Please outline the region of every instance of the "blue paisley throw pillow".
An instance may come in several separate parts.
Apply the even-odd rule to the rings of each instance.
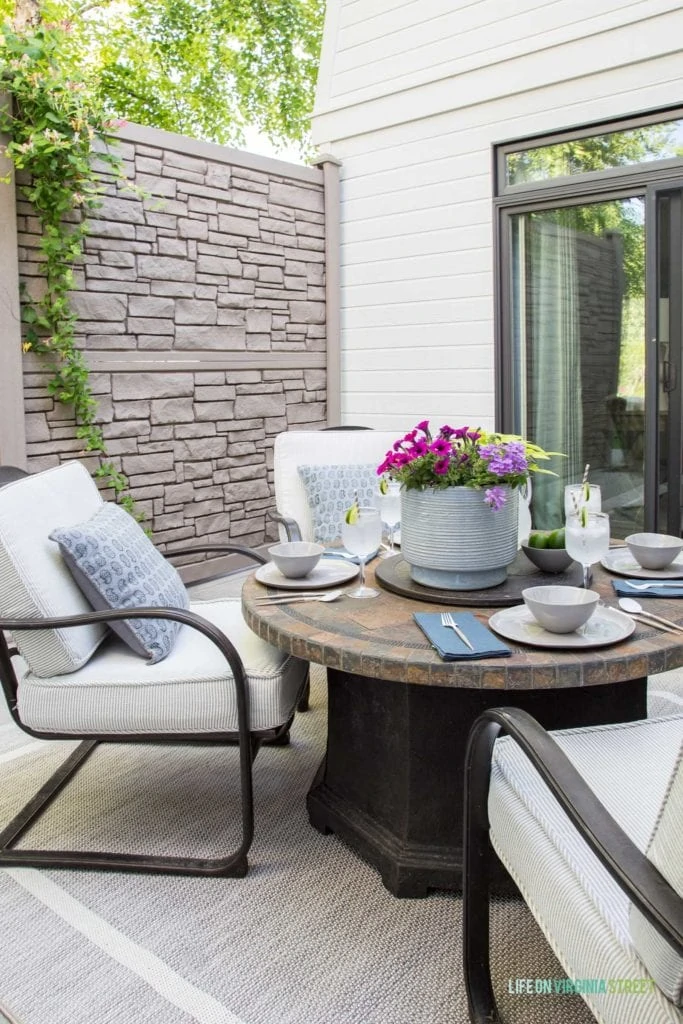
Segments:
[[[63,557],[76,582],[94,609],[99,610],[153,606],[163,606],[187,609],[189,605],[188,594],[178,572],[157,550],[136,521],[121,507],[113,503],[104,503],[99,511],[86,522],[72,527],[55,529],[49,537],[58,543]],[[132,619],[113,622],[109,625],[133,651],[154,664],[169,655],[182,624],[168,619]]]
[[[375,465],[348,465],[299,465],[298,471],[305,488],[313,522],[314,540],[320,543],[329,543],[340,537],[344,514],[353,502],[356,492],[360,506],[379,506],[379,480]]]

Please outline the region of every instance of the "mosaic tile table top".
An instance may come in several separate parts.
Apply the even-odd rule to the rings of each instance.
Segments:
[[[241,592],[246,623],[260,636],[278,647],[310,661],[361,675],[414,684],[491,689],[541,689],[598,685],[642,677],[683,666],[683,639],[638,623],[631,638],[612,646],[578,652],[532,648],[509,642],[513,657],[469,662],[443,662],[412,619],[414,611],[443,611],[444,604],[418,601],[383,590],[379,597],[368,601],[343,598],[331,603],[304,603],[264,607],[255,605],[254,600],[268,592],[251,575]],[[683,600],[648,599],[647,610],[683,623]],[[612,575],[598,566],[595,570],[593,586],[609,606],[617,606],[611,583]],[[496,608],[469,608],[485,624]],[[367,569],[368,584],[376,585],[372,563]],[[451,608],[459,607],[455,596]]]

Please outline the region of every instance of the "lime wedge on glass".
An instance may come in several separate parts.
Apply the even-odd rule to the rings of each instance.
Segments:
[[[344,518],[346,524],[352,525],[358,522],[359,516],[359,505],[355,502],[346,512]]]

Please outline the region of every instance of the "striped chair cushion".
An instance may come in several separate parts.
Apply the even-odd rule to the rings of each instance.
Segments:
[[[678,894],[683,896],[683,742],[660,814],[647,849],[647,855]],[[640,957],[663,992],[678,1006],[683,1006],[683,959],[673,951],[664,938],[648,923],[640,912],[632,907],[630,917],[632,941]]]
[[[78,734],[196,733],[237,730],[236,704],[231,672],[221,652],[208,638],[189,626],[182,626],[170,655],[156,664],[145,663],[117,638],[109,639],[85,667],[70,673],[46,679],[29,672],[20,681],[17,707],[23,723],[32,729]],[[291,718],[306,674],[307,663],[285,654],[258,638],[245,624],[239,600],[192,602],[189,608],[217,626],[227,635],[241,655],[248,677],[251,729],[259,730],[273,729]]]
[[[103,503],[91,476],[81,463],[69,462],[41,473],[22,478],[0,489],[0,614],[6,617],[29,618],[52,617],[82,614],[92,610],[64,563],[57,544],[48,538],[55,525],[71,526],[96,513]],[[39,675],[52,676],[75,671],[87,662],[104,638],[108,629],[103,624],[76,628],[20,632],[15,635],[16,644],[33,672]]]
[[[650,978],[632,942],[629,926],[629,901],[579,835],[523,753],[510,738],[496,741],[489,797],[489,813],[493,846],[518,886],[526,902],[570,979]],[[641,850],[645,851],[666,792],[672,767],[678,755],[683,734],[683,715],[649,721],[553,732],[553,736],[611,814]],[[601,1024],[683,1024],[683,1014],[656,985],[635,997],[616,991],[584,993],[583,997]]]

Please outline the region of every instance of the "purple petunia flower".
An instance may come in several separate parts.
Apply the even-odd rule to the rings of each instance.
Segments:
[[[429,420],[423,420],[416,426],[416,430],[422,431],[429,439],[431,436],[429,430]]]
[[[439,435],[441,437],[447,439],[456,433],[455,429],[448,425],[444,425],[440,428]]]
[[[519,474],[526,474],[528,470],[528,462],[526,458],[523,442],[506,442],[508,443],[484,445],[480,446],[479,451],[482,458],[487,461],[490,472],[500,476]]]
[[[444,456],[450,454],[452,450],[451,445],[445,438],[438,438],[429,446],[429,450],[433,453]]]
[[[409,451],[410,458],[412,459],[426,455],[430,449],[425,441],[416,441],[415,443]]]
[[[436,460],[433,468],[435,473],[439,475],[445,475],[449,471],[450,462],[447,457],[443,457]]]
[[[493,510],[498,510],[505,504],[506,498],[506,491],[501,487],[496,486],[487,489],[484,494],[485,501]]]

